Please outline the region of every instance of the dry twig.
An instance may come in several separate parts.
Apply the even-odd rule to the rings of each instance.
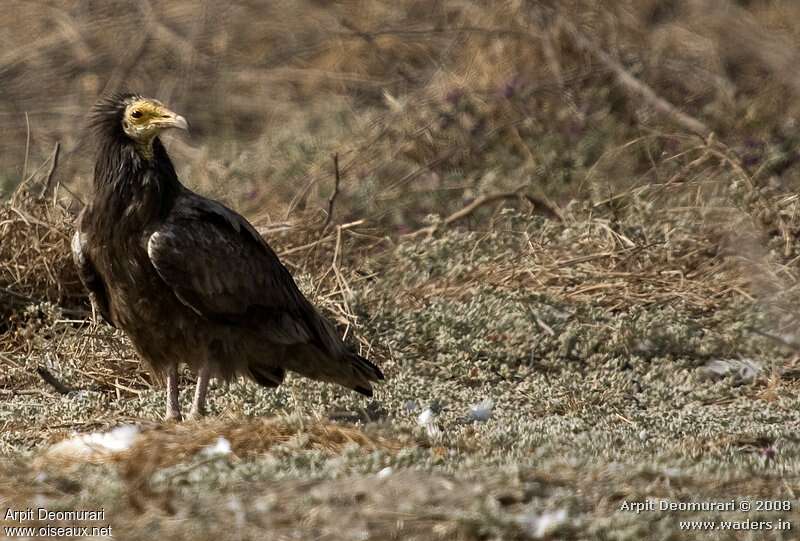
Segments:
[[[659,95],[649,86],[633,76],[616,60],[593,42],[569,22],[559,16],[558,21],[560,26],[579,48],[584,50],[616,75],[619,84],[629,92],[644,100],[656,110],[669,117],[676,123],[691,132],[706,138],[710,136],[712,131],[705,123],[681,111]]]
[[[77,390],[66,385],[57,378],[45,367],[40,365],[36,370],[37,374],[48,384],[54,388],[59,394],[66,395]]]
[[[323,234],[332,220],[333,216],[335,202],[339,193],[340,181],[340,174],[338,153],[333,155],[333,159],[335,179],[334,189],[328,201],[327,217],[321,229],[321,234]]]
[[[52,185],[54,174],[58,164],[58,160],[60,149],[60,143],[56,141],[51,157],[51,164],[44,184],[43,185],[39,195],[39,199],[42,200],[50,189]]]
[[[413,238],[422,235],[431,236],[439,227],[450,225],[471,215],[480,208],[486,205],[502,200],[518,199],[526,201],[532,205],[535,209],[542,209],[538,212],[551,219],[561,220],[561,216],[557,209],[539,199],[522,192],[526,184],[510,192],[504,192],[485,194],[480,196],[464,207],[446,217],[442,222],[425,227],[402,236],[408,238]]]

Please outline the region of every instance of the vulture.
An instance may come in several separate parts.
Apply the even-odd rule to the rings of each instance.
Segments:
[[[287,370],[315,380],[335,383],[372,397],[372,382],[384,379],[379,367],[347,348],[333,326],[305,297],[275,253],[245,218],[222,204],[195,193],[182,184],[158,135],[169,128],[188,130],[187,121],[159,101],[134,94],[119,94],[100,100],[92,111],[90,124],[94,127],[98,140],[93,199],[80,213],[71,247],[80,278],[102,318],[128,336],[138,354],[158,381],[167,383],[166,419],[181,420],[177,368],[183,362],[198,376],[190,415],[195,418],[205,414],[205,401],[210,377],[227,381],[242,375],[265,387],[275,388],[283,382]]]

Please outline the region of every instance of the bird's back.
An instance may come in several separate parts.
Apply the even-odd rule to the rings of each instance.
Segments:
[[[227,374],[240,373],[258,380],[264,371],[275,374],[282,370],[290,370],[312,378],[338,383],[368,394],[371,382],[383,376],[375,366],[347,349],[331,323],[318,312],[302,293],[275,253],[245,218],[221,204],[186,190],[162,225],[153,233],[148,242],[148,253],[155,268],[177,297],[200,317],[214,324],[220,333],[230,338],[216,343],[212,356],[234,369]]]

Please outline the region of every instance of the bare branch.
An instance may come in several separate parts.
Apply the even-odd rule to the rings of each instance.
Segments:
[[[480,196],[464,207],[446,217],[442,222],[425,227],[403,236],[407,238],[412,238],[422,235],[431,236],[439,227],[450,225],[471,215],[480,208],[486,205],[502,200],[508,200],[513,199],[524,200],[531,204],[535,208],[540,209],[539,213],[551,219],[561,220],[560,213],[550,205],[539,199],[524,193],[524,185],[511,192],[504,192],[485,194]]]
[[[39,195],[39,200],[43,199],[51,188],[54,175],[56,168],[58,164],[58,160],[60,149],[60,143],[56,141],[51,157],[51,165]]]
[[[340,179],[340,175],[338,153],[333,155],[335,179],[334,189],[329,199],[328,203],[327,216],[322,228],[323,233],[332,220],[333,216],[335,202],[339,193]]]
[[[616,75],[619,84],[629,92],[644,100],[656,110],[669,117],[677,124],[689,131],[705,138],[711,135],[712,131],[709,127],[699,120],[681,111],[656,93],[651,87],[640,81],[632,75],[615,59],[596,45],[573,25],[562,18],[558,18],[561,27],[572,39],[575,44],[593,57]]]
[[[30,146],[30,125],[28,112],[26,110],[25,114],[26,126],[26,140],[25,155],[23,169],[22,179],[24,180],[27,176]]]

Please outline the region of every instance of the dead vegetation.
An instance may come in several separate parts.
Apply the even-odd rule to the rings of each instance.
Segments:
[[[358,539],[673,539],[680,520],[759,519],[798,521],[798,514],[620,513],[620,502],[647,498],[698,501],[764,497],[795,500],[800,489],[798,427],[800,216],[796,77],[798,4],[709,0],[594,2],[340,2],[144,2],[136,10],[124,2],[87,3],[75,0],[54,7],[20,1],[9,16],[31,23],[2,26],[0,129],[6,147],[0,162],[0,278],[0,500],[23,507],[35,500],[63,509],[107,507],[110,522],[129,538],[230,539],[232,520],[241,539],[260,539],[266,527],[278,538]],[[141,369],[125,337],[94,317],[72,268],[69,244],[74,217],[88,196],[92,152],[84,115],[99,93],[124,86],[158,97],[191,119],[193,137],[167,143],[186,183],[245,212],[275,248],[312,300],[335,319],[352,344],[379,362],[388,378],[371,403],[298,378],[271,392],[240,383],[211,390],[211,420],[161,426],[160,390]],[[47,452],[75,435],[132,424],[143,431],[124,452],[91,460],[64,459]],[[230,454],[203,455],[221,436],[231,445]]]
[[[82,303],[85,307],[85,295],[72,262],[69,246],[71,235],[71,218],[63,207],[39,200],[24,189],[16,191],[16,197],[0,208],[0,302],[0,333],[5,334],[14,326],[13,316],[15,312],[37,302],[51,302],[71,309]]]
[[[148,478],[160,469],[188,462],[194,455],[223,437],[230,445],[230,451],[235,460],[246,459],[271,452],[275,447],[283,447],[287,453],[292,449],[299,450],[319,450],[332,455],[341,453],[348,446],[355,446],[367,452],[378,449],[397,451],[402,447],[402,443],[382,437],[371,437],[357,428],[301,419],[274,418],[259,420],[218,419],[200,423],[192,422],[167,426],[156,425],[137,435],[133,445],[119,452],[105,452],[101,449],[96,453],[87,456],[75,451],[72,446],[55,446],[39,460],[40,467],[50,468],[85,463],[119,463],[126,470],[125,476],[133,476],[132,468],[144,467],[144,471],[138,471],[135,476]]]

